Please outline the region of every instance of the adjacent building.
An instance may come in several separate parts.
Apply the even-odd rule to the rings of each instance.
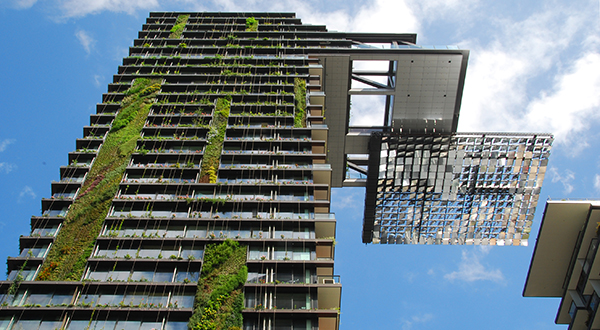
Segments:
[[[553,297],[561,299],[555,323],[569,325],[569,329],[576,330],[600,329],[600,319],[597,315],[600,298],[600,262],[598,258],[600,211],[600,202],[583,200],[575,201],[559,200],[547,202],[525,286],[523,293],[524,297]]]

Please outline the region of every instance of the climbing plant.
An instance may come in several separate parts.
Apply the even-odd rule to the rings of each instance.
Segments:
[[[306,127],[306,82],[304,79],[296,78],[294,80],[295,110],[294,113],[294,127],[300,128],[302,127]]]
[[[199,282],[194,304],[194,311],[188,325],[191,330],[227,330],[243,327],[242,313],[244,302],[243,286],[247,279],[246,254],[247,249],[236,241],[226,240],[220,244],[211,244],[206,247],[201,275]]]
[[[182,33],[188,20],[190,15],[179,15],[176,20],[175,25],[171,28],[169,38],[175,39],[177,38],[181,38]]]
[[[141,78],[136,79],[132,87],[125,93],[125,97],[121,103],[121,107],[91,168],[77,198],[73,203],[63,222],[63,226],[49,252],[37,280],[64,281],[76,281],[81,279],[87,259],[91,254],[95,241],[99,234],[104,220],[108,213],[112,200],[116,193],[125,169],[136,146],[136,142],[139,136],[150,109],[161,86],[159,81]]]
[[[257,32],[258,30],[258,21],[253,17],[248,17],[246,20],[246,31]]]
[[[205,149],[201,167],[200,177],[203,182],[216,183],[217,177],[217,171],[219,166],[227,124],[230,112],[231,103],[230,96],[227,96],[230,98],[221,98],[217,99],[216,106],[211,124],[210,123],[207,139],[207,145]]]

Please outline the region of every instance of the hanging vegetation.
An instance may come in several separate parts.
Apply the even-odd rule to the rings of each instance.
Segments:
[[[181,38],[182,33],[188,20],[190,15],[179,15],[176,20],[175,25],[171,28],[169,38],[175,39],[177,38]]]
[[[207,145],[205,149],[201,167],[200,177],[202,182],[216,183],[217,179],[217,173],[219,166],[227,124],[229,116],[231,104],[231,98],[229,95],[228,98],[219,98],[216,103],[216,107],[212,121],[210,125],[207,137]]]
[[[304,79],[296,78],[294,80],[295,108],[294,115],[294,127],[299,128],[306,127],[306,82]]]
[[[36,280],[63,281],[77,281],[81,279],[87,259],[91,254],[96,239],[100,232],[102,224],[109,211],[110,206],[129,160],[136,147],[136,143],[155,98],[161,87],[159,81],[141,78],[136,80],[132,87],[126,92],[126,96],[121,103],[121,107],[80,191],[81,192],[71,206],[69,211],[64,220],[63,225],[49,253]]]
[[[199,280],[194,305],[194,311],[188,325],[191,330],[227,330],[241,328],[243,324],[242,313],[244,302],[243,286],[247,279],[246,254],[247,247],[240,246],[238,242],[229,239],[220,244],[211,244],[207,246],[205,251],[201,276]]]

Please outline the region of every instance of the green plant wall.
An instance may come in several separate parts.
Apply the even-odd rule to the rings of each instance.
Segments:
[[[59,281],[77,281],[81,279],[87,259],[91,254],[93,247],[101,229],[104,220],[108,213],[112,200],[116,193],[126,167],[135,149],[141,131],[150,109],[161,87],[159,81],[141,78],[136,80],[121,103],[121,107],[76,199],[71,206],[69,211],[64,220],[63,225],[43,265],[37,280]]]
[[[207,145],[205,149],[201,167],[200,177],[203,182],[216,183],[217,179],[217,173],[219,166],[227,124],[230,112],[231,102],[229,98],[218,98],[212,121],[210,125],[207,140]]]
[[[242,313],[244,302],[243,286],[247,279],[246,255],[247,247],[240,246],[238,242],[229,239],[220,244],[211,244],[207,246],[205,251],[202,270],[195,299],[193,314],[188,325],[191,330],[227,330],[243,327]]]
[[[176,21],[175,25],[171,28],[169,38],[175,39],[180,38],[181,38],[182,33],[188,20],[190,15],[179,15],[176,20]],[[181,43],[180,46],[181,48]]]
[[[294,127],[299,128],[306,127],[306,82],[304,79],[296,78],[294,80],[295,108],[294,119]]]

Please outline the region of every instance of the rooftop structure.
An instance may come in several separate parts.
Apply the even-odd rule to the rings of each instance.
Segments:
[[[548,201],[544,213],[529,271],[523,293],[524,297],[553,297],[561,299],[555,322],[559,324],[568,324],[570,330],[583,330],[600,329],[600,318],[597,314],[600,301],[600,262],[598,258],[599,235],[598,226],[600,222],[600,201]]]

